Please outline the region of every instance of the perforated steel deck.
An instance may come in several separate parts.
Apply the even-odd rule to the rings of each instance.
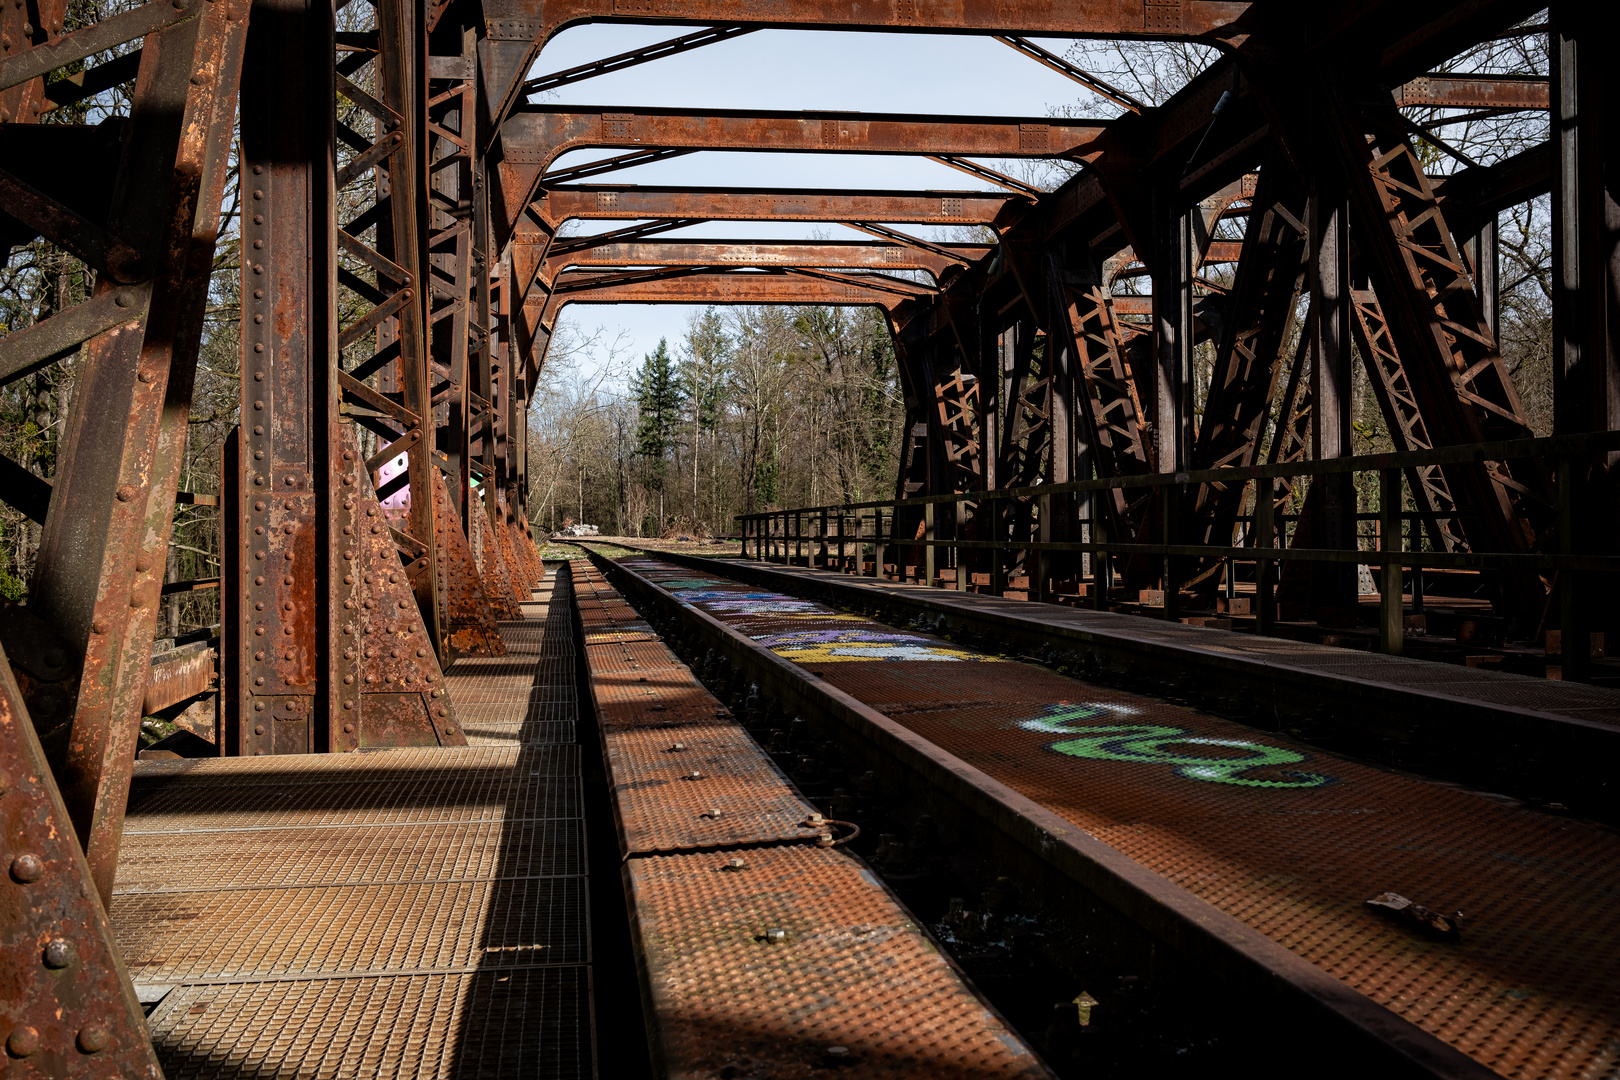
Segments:
[[[797,846],[749,851],[744,869],[726,872],[721,856],[696,854],[633,859],[625,869],[640,931],[661,1048],[672,1077],[769,1076],[776,1080],[805,1080],[839,1074],[826,1055],[830,1046],[846,1047],[845,1070],[864,1078],[1031,1078],[1049,1075],[1004,1023],[968,992],[937,947],[859,864],[836,852]],[[766,932],[785,930],[785,940],[772,942]]]
[[[1620,1066],[1620,837],[1602,827],[1533,811],[1470,791],[1384,771],[1187,708],[1094,685],[805,602],[792,613],[741,584],[708,585],[685,601],[721,620],[1282,944],[1359,991],[1502,1074],[1515,1077],[1611,1077]],[[1460,909],[1466,916],[1461,944],[1434,940],[1378,915],[1363,902],[1389,889],[1446,914]],[[690,569],[646,560],[625,560],[651,581],[693,578]]]
[[[808,824],[813,811],[747,732],[669,649],[652,637],[630,641],[592,640],[640,619],[587,561],[571,564],[587,636],[585,658],[613,797],[658,1056],[675,1078],[762,1077],[796,1080],[840,1074],[864,1077],[1046,1077],[1050,1074],[999,1017],[981,1001],[870,871],[840,850],[810,846],[822,827]],[[771,944],[765,932],[786,929],[788,940]]]
[[[594,1073],[584,846],[568,584],[548,575],[520,622],[502,623],[506,657],[462,659],[445,678],[473,746],[463,749],[416,748],[337,755],[214,759],[138,764],[111,914],[127,965],[144,999],[161,1001],[149,1021],[168,1076],[388,1076],[588,1077]]]

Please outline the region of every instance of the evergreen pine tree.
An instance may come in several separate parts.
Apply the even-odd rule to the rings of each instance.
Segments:
[[[666,460],[680,417],[684,396],[664,338],[654,351],[644,355],[643,364],[631,381],[631,390],[637,402],[637,453],[648,460],[649,485],[659,492],[660,505],[658,531],[663,529],[662,499]]]

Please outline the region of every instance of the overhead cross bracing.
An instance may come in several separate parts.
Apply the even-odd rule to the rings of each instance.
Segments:
[[[1357,602],[1353,566],[1376,565],[1387,610],[1380,647],[1400,649],[1402,563],[1477,570],[1497,618],[1555,658],[1564,679],[1589,678],[1612,616],[1611,436],[1620,404],[1614,343],[1613,95],[1595,17],[1576,5],[1373,0],[1310,13],[1295,5],[1197,0],[1015,1],[441,0],[321,6],[298,0],[186,0],[138,5],[90,22],[57,0],[0,11],[0,232],[9,250],[35,245],[76,268],[6,319],[0,388],[72,365],[76,389],[54,469],[0,455],[0,497],[31,523],[27,605],[7,608],[7,651],[62,804],[27,788],[60,835],[76,834],[87,862],[63,862],[67,892],[111,896],[162,601],[177,590],[220,595],[209,732],[217,754],[345,753],[385,745],[457,746],[466,736],[446,670],[457,655],[499,649],[497,624],[535,573],[525,419],[562,306],[587,303],[820,304],[878,308],[893,338],[907,412],[884,543],[910,567],[954,570],[963,587],[1022,575],[1035,595],[1088,578],[1093,603],[1157,592],[1165,617],[1213,598],[1238,561],[1253,567],[1256,604],[1286,595],[1326,621]],[[1101,95],[1117,118],[990,117],[854,112],[581,107],[529,101],[536,91],[770,30],[986,35]],[[618,185],[613,174],[633,165],[739,150],[929,157],[958,171],[951,191],[802,190]],[[1500,348],[1497,212],[1547,194],[1553,223],[1547,282],[1553,442],[1538,442],[1521,376]],[[1184,88],[1153,107],[1030,39],[1189,41],[1221,53]],[[240,386],[220,484],[194,478],[187,447],[204,343],[231,321]],[[533,65],[555,33],[589,21],[672,25],[674,38],[546,78]],[[1520,154],[1482,164],[1449,142],[1443,120],[1547,114],[1550,138]],[[219,507],[218,576],[168,581],[176,505]],[[1521,34],[1545,35],[1551,61],[1544,76],[1450,70],[1466,48]],[[729,240],[692,234],[698,222],[825,223],[864,240]],[[1062,159],[1076,174],[1051,193],[997,170],[1004,158]],[[1400,459],[1355,465],[1357,421],[1379,422]],[[939,225],[981,229],[982,241],[942,243]],[[1360,362],[1372,404],[1352,401]]]

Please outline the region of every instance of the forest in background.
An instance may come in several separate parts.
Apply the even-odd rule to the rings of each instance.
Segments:
[[[892,497],[903,412],[893,353],[880,315],[864,308],[732,308],[701,313],[672,332],[660,354],[630,358],[607,335],[559,327],[529,417],[531,516],[543,530],[574,520],[633,535],[664,527],[732,532],[732,515],[749,509]],[[1544,197],[1505,212],[1500,218],[1502,349],[1534,431],[1546,435],[1551,429],[1550,204]],[[237,195],[234,177],[227,189],[181,484],[182,491],[218,493],[221,446],[239,418],[239,336]],[[78,370],[78,355],[0,387],[0,451],[43,479],[54,479]],[[0,335],[21,330],[87,297],[95,282],[83,263],[42,240],[11,247],[0,271]],[[1500,160],[1547,138],[1546,114],[1522,113],[1457,120],[1430,108],[1405,111],[1430,139],[1419,147],[1433,174]],[[1069,59],[1150,105],[1162,103],[1213,58],[1198,46],[1137,42],[1080,42],[1069,50]],[[179,505],[166,580],[210,577],[218,573],[217,515],[212,506]],[[1547,75],[1546,35],[1534,33],[1487,42],[1446,66],[1457,72]],[[40,528],[0,502],[0,595],[26,598]],[[41,123],[96,124],[127,109],[127,85],[40,116]],[[170,597],[160,636],[217,622],[217,597],[207,592]],[[1358,453],[1388,449],[1388,436],[1359,362],[1356,366]],[[1061,161],[991,162],[1046,191],[1059,186],[1075,168]],[[131,7],[133,0],[69,0],[68,30]],[[1107,117],[1121,110],[1089,95],[1052,113]],[[1199,348],[1199,401],[1212,370],[1213,348]],[[338,101],[345,122],[360,125],[347,101]],[[936,239],[984,239],[968,229]],[[634,378],[617,392],[615,376]]]
[[[870,307],[714,307],[692,315],[673,345],[666,337],[629,372],[626,391],[604,391],[605,375],[622,375],[619,355],[600,338],[566,338],[548,361],[530,420],[531,516],[547,531],[580,521],[617,535],[649,536],[671,531],[728,533],[735,514],[772,506],[892,497],[904,411],[892,343],[883,315]]]

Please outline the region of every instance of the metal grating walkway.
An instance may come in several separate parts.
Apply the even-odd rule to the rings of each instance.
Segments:
[[[1057,814],[1502,1075],[1519,1078],[1609,1078],[1620,1074],[1620,912],[1620,839],[1608,828],[1526,809],[1482,794],[1363,765],[1272,732],[1261,732],[1165,701],[1101,687],[915,631],[905,631],[801,598],[735,582],[677,564],[635,557],[621,562],[645,579]],[[1364,901],[1392,890],[1444,913],[1466,912],[1461,942],[1440,941],[1378,915]]]
[[[737,721],[589,562],[572,562],[590,686],[608,772],[653,1043],[668,1076],[689,1080],[736,1077],[806,1080],[837,1075],[883,1080],[925,1076],[940,1080],[1036,1080],[1052,1076],[998,1014],[980,999],[925,931],[858,859],[814,843],[820,819]]]
[[[464,749],[416,748],[354,753],[142,763],[137,766],[111,915],[123,954],[142,1000],[159,1002],[148,1020],[167,1077],[594,1077],[589,935],[569,584],[550,576],[523,606],[524,621],[501,624],[507,656],[459,660],[445,680],[471,745]]]

